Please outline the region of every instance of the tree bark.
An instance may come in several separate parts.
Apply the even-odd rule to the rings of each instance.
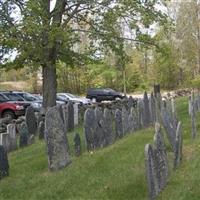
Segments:
[[[45,109],[49,107],[52,107],[56,105],[56,96],[57,88],[56,71],[56,67],[55,63],[50,64],[52,65],[44,65],[42,66],[43,72],[43,106]]]

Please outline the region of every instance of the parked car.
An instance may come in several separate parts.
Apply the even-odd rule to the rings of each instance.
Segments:
[[[74,103],[78,103],[80,105],[87,105],[91,104],[91,100],[84,97],[82,97],[68,93],[57,93],[57,97],[61,98],[67,101],[70,101]]]
[[[5,92],[0,92],[0,94],[2,94],[12,101],[16,101],[15,100],[19,101],[23,101],[28,103],[33,107],[35,111],[39,111],[42,106],[42,102],[41,100],[37,100],[37,98],[36,98],[32,95],[28,93],[24,92],[12,91],[3,91]]]
[[[31,105],[22,101],[12,101],[10,100],[5,96],[1,94],[0,95],[0,117],[4,118],[7,117],[14,119],[18,117],[19,116],[24,115],[27,107]]]
[[[56,104],[59,105],[65,104],[68,103],[64,100],[57,97],[56,100]],[[43,101],[43,97],[41,95],[35,94],[34,95],[35,97],[42,102]]]
[[[121,99],[125,97],[120,93],[112,89],[108,88],[91,88],[87,90],[87,94],[86,96],[87,98],[92,100],[94,102],[100,102],[106,100],[110,100],[110,101],[118,99]]]

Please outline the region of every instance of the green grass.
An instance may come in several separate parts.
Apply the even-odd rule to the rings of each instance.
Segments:
[[[139,131],[133,134],[128,135],[111,146],[89,153],[85,151],[81,157],[77,157],[71,156],[72,162],[68,167],[58,172],[49,172],[45,144],[43,141],[38,141],[30,147],[18,150],[9,154],[10,172],[10,176],[0,181],[0,200],[8,199],[13,200],[31,200],[35,199],[60,200],[64,199],[81,200],[107,199],[126,200],[132,199],[139,200],[147,199],[148,194],[145,171],[144,150],[145,143],[152,143],[154,131],[151,127],[148,129]],[[188,116],[187,99],[182,97],[178,102],[177,108],[180,120],[183,122],[184,138],[183,161],[181,165],[175,172],[171,171],[169,182],[167,186],[158,199],[174,200],[185,199],[200,199],[200,175],[199,171],[200,167],[200,155],[199,137],[195,141],[191,139],[191,135],[190,120]],[[70,153],[73,156],[72,143],[74,133],[69,133]],[[82,132],[80,127],[75,131]],[[200,121],[200,115],[197,120]]]

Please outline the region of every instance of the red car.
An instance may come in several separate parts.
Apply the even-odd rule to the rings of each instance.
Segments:
[[[18,117],[19,116],[24,115],[27,107],[31,105],[30,104],[22,102],[16,101],[11,101],[7,98],[1,94],[0,95],[0,118],[8,117],[13,119]]]

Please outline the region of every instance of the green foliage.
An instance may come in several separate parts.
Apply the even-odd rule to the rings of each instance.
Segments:
[[[200,75],[199,75],[197,76],[196,77],[196,78],[192,80],[191,81],[191,85],[193,88],[200,89]]]

